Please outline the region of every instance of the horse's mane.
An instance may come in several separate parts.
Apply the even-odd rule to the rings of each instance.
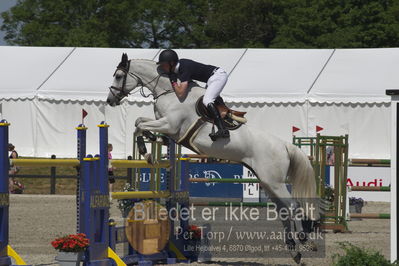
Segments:
[[[151,59],[133,59],[130,61],[147,61],[153,63],[155,63],[155,61]]]

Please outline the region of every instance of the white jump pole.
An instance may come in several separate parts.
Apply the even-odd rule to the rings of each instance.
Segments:
[[[398,173],[399,143],[399,132],[398,128],[399,122],[399,89],[386,90],[387,95],[391,96],[391,167],[391,217],[390,221],[391,249],[391,263],[398,259],[397,231],[398,212],[397,209],[398,204],[397,200],[398,182],[397,182],[399,177]]]

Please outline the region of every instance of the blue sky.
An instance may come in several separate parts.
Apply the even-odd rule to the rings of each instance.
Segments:
[[[1,13],[8,10],[13,6],[16,4],[17,0],[0,0],[0,13]],[[5,33],[1,31],[0,32],[0,45],[7,45],[4,40],[4,37]],[[0,23],[2,26],[3,21],[0,16]]]

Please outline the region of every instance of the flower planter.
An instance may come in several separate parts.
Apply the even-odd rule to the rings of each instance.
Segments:
[[[349,205],[349,212],[352,213],[361,213],[362,211],[363,203],[356,203],[358,204]],[[363,220],[360,218],[351,218],[351,220]]]
[[[356,213],[361,213],[362,211],[363,203],[357,203],[359,204],[355,204],[355,207]]]
[[[83,256],[83,252],[59,252],[57,256],[56,257],[56,261],[58,261],[59,265],[62,266],[79,266]]]
[[[362,207],[363,207],[365,203],[363,199],[362,198],[350,197],[349,200],[349,213],[361,213],[362,211]],[[351,218],[351,220],[363,220],[360,218]]]

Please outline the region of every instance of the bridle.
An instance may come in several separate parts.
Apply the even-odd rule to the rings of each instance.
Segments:
[[[134,89],[130,91],[126,91],[126,82],[128,75],[135,79],[137,82],[137,87],[140,87],[140,93],[142,97],[148,98],[149,96],[153,96],[154,101],[155,100],[162,96],[175,91],[171,90],[166,90],[162,93],[158,95],[155,94],[155,90],[158,84],[161,74],[160,74],[156,76],[148,82],[144,83],[141,77],[134,73],[130,71],[130,64],[131,60],[129,60],[127,66],[128,67],[126,67],[119,65],[115,71],[113,75],[115,77],[117,71],[119,70],[123,72],[124,73],[122,87],[120,87],[110,86],[109,89],[113,96],[117,98],[120,102],[124,97],[126,97],[131,94]],[[155,81],[156,81],[153,92],[150,93],[146,95],[144,92],[144,88],[148,85],[154,82]],[[119,91],[119,93],[115,94],[113,90]]]

